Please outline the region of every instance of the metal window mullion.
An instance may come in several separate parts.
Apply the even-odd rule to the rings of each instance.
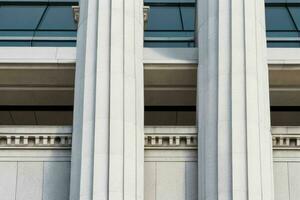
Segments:
[[[184,28],[184,25],[182,13],[181,6],[178,6],[180,17],[182,30],[186,30]]]
[[[293,16],[290,11],[289,6],[286,6],[288,12],[290,16],[297,31],[299,31],[299,30],[295,21],[293,17]]]
[[[44,10],[43,14],[42,14],[40,19],[35,29],[33,34],[33,38],[34,38],[39,27],[41,23],[45,16],[46,11],[47,12],[49,5],[47,4],[45,9]],[[31,47],[33,45],[33,41],[34,41],[32,38],[31,43]]]

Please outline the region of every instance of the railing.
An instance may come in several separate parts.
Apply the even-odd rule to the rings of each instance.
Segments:
[[[70,149],[72,142],[72,126],[0,126],[0,149]],[[153,149],[197,149],[197,130],[195,126],[146,126],[144,130],[144,144],[146,150]],[[281,126],[272,128],[273,150],[300,150],[300,126]]]

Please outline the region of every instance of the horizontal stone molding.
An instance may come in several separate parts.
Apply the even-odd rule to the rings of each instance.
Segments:
[[[300,127],[294,126],[289,126],[283,127],[277,126],[279,127],[272,127],[272,131],[273,149],[276,150],[300,150]]]
[[[197,149],[197,135],[158,135],[148,134],[144,136],[145,140],[145,149]]]
[[[145,141],[144,146],[145,144],[145,149],[197,149],[197,131],[196,127],[192,126],[146,126],[144,130],[144,137]]]
[[[43,126],[0,126],[0,149],[70,149],[72,142],[72,131],[71,127]]]
[[[273,142],[273,149],[300,149],[300,134],[298,135],[274,135],[272,136]]]
[[[72,126],[0,126],[0,149],[70,149],[72,142]],[[181,150],[186,149],[188,150],[197,149],[197,129],[193,126],[146,126],[144,130],[144,141],[145,149],[148,150],[152,149]],[[282,126],[278,127],[272,127],[273,150],[300,150],[300,127],[295,126],[293,127]]]

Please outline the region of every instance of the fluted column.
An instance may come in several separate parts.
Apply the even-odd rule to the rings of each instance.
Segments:
[[[142,62],[143,34],[143,1],[129,0],[81,0],[80,5],[80,18],[78,26],[77,57],[75,81],[75,95],[72,152],[71,175],[70,200],[143,200],[143,194],[143,86],[143,66]]]
[[[270,122],[268,72],[266,60],[266,49],[264,5],[264,0],[198,0],[198,32],[199,54],[198,81],[198,118],[199,140],[198,156],[199,166],[199,200],[273,200],[272,157]]]

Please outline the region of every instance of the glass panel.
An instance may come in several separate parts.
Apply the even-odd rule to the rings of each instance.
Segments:
[[[151,3],[178,3],[181,1],[179,0],[144,0],[145,5],[146,4]]]
[[[287,3],[300,3],[300,0],[287,0]]]
[[[289,9],[294,21],[296,24],[298,30],[300,30],[300,7],[289,7]]]
[[[298,37],[299,35],[299,33],[294,31],[292,33],[292,31],[290,32],[267,32],[267,37]]]
[[[0,0],[1,3],[5,3],[5,4],[9,3],[13,4],[20,3],[46,3],[49,1],[47,0]]]
[[[150,8],[148,22],[147,26],[147,30],[183,30],[180,16],[179,7],[171,6],[173,7],[165,7],[151,6]]]
[[[0,46],[31,46],[31,41],[1,41],[0,39]]]
[[[76,41],[33,41],[32,44],[32,46],[36,46],[57,47],[72,47],[76,46]]]
[[[20,6],[8,5],[6,6],[0,6],[0,30],[15,30],[19,29],[28,30],[35,30],[41,17],[46,7],[47,6]]]
[[[42,20],[40,26],[39,24],[38,30],[76,30],[76,26],[73,15],[72,7],[70,6],[49,6],[46,11],[45,15]]]
[[[188,31],[190,32],[186,31],[175,31],[171,32],[165,31],[146,31],[144,34],[145,37],[194,37],[194,32]]]
[[[181,10],[183,22],[184,30],[194,30],[195,28],[195,7],[181,7]]]
[[[20,37],[32,37],[34,33],[34,31],[0,31],[0,36],[11,37],[15,37],[13,36]]]
[[[152,4],[157,3],[195,3],[195,0],[144,0],[145,5],[146,4],[149,4],[154,3]]]
[[[271,48],[281,48],[285,47],[289,48],[294,47],[300,47],[300,43],[298,42],[275,42],[271,41],[273,42],[267,42],[267,46]]]
[[[194,43],[192,42],[145,42],[144,45],[146,47],[193,47],[194,45]]]
[[[35,36],[56,37],[76,37],[77,35],[77,31],[36,31],[35,34]]]
[[[59,2],[66,3],[66,2],[74,4],[78,4],[79,2],[79,0],[49,0],[49,2]]]
[[[286,3],[287,0],[265,0],[266,3]]]
[[[291,16],[290,16],[286,7],[266,7],[266,22],[267,30],[284,30],[282,31],[296,30],[296,28],[292,20]]]

